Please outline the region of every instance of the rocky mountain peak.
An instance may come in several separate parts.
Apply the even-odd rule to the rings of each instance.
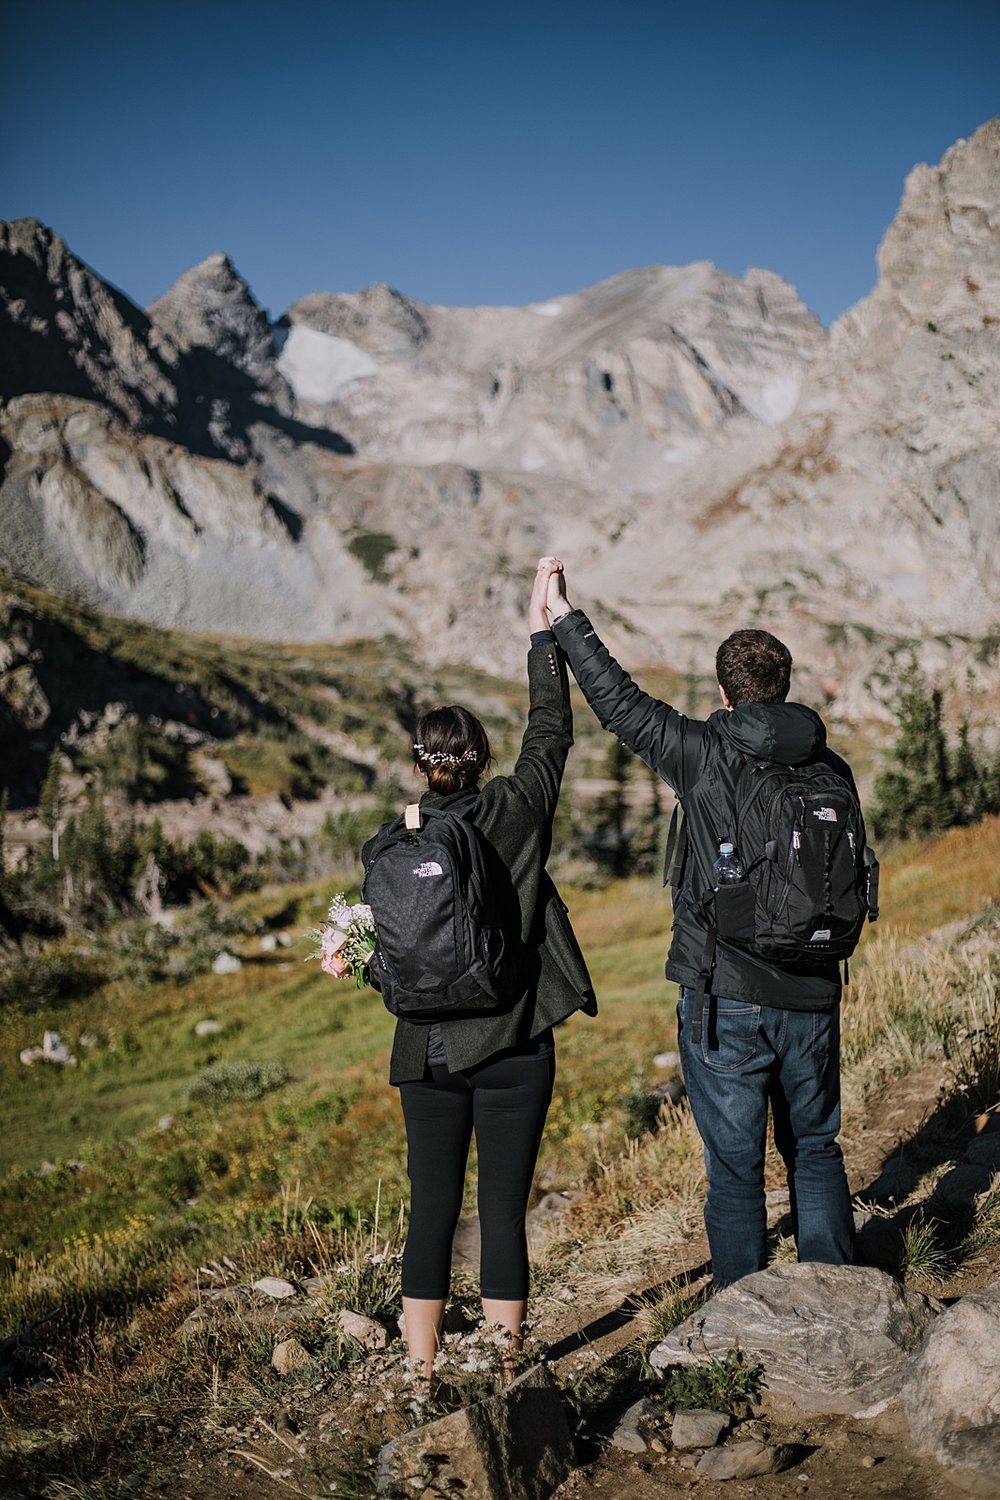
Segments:
[[[954,143],[937,166],[917,165],[908,175],[899,212],[886,232],[878,254],[879,283],[874,292],[840,320],[835,333],[850,340],[880,327],[883,335],[885,319],[918,327],[931,334],[973,336],[984,333],[992,341],[1000,312],[1000,121],[1000,117],[984,124],[970,138]]]
[[[269,320],[226,253],[215,252],[184,273],[164,295],[149,305],[148,313],[158,331],[180,350],[204,349],[226,364],[251,376],[254,381],[266,387],[273,383],[276,352]]]
[[[149,349],[149,320],[141,310],[73,254],[59,236],[37,220],[28,218],[0,224],[0,322],[6,324],[0,357],[0,400],[27,393],[56,391],[106,402],[133,423],[147,421],[173,404],[176,395],[166,362]]]
[[[366,352],[377,357],[394,357],[418,348],[429,338],[429,329],[425,310],[417,303],[384,283],[376,283],[355,294],[312,293],[296,302],[289,310],[287,320],[292,324],[303,324],[326,335],[347,339]]]

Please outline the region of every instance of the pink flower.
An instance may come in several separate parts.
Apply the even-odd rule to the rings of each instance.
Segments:
[[[340,957],[338,953],[330,953],[324,952],[320,958],[320,967],[323,972],[335,978],[342,979],[350,973],[349,967],[345,960]]]

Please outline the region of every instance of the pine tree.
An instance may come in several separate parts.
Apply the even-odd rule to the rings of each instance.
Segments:
[[[983,808],[985,814],[1000,814],[1000,745],[998,745],[992,759],[984,770],[983,787],[984,785]]]
[[[949,751],[942,719],[942,695],[940,689],[931,690],[914,663],[903,675],[897,709],[897,736],[891,753],[895,764],[876,778],[872,825],[877,836],[905,837],[932,834],[959,823],[977,821],[989,805],[988,779],[971,743],[966,721],[960,726],[958,746],[953,756]]]
[[[617,878],[623,878],[634,871],[636,859],[628,826],[628,809],[627,790],[630,753],[616,738],[607,754],[606,773],[612,787],[597,799],[593,811],[592,831],[588,841],[594,860]]]
[[[662,780],[658,773],[651,768],[647,768],[649,788],[649,800],[648,821],[638,848],[636,868],[642,874],[655,874],[661,868],[665,841]]]
[[[959,727],[959,743],[952,760],[950,777],[956,822],[971,824],[979,821],[986,810],[987,797],[986,768],[970,743],[969,723],[964,717]]]

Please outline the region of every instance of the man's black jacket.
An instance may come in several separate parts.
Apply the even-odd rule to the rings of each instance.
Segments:
[[[853,784],[848,765],[826,747],[826,729],[816,712],[800,704],[744,704],[731,711],[722,708],[704,721],[692,720],[671,706],[641,691],[601,642],[586,614],[576,609],[555,624],[555,633],[584,694],[599,720],[669,784],[683,804],[687,833],[684,863],[674,895],[673,933],[666,965],[666,977],[688,986],[696,986],[709,925],[700,897],[711,885],[712,868],[721,841],[731,837],[734,786],[746,757],[793,765],[822,760]],[[785,1009],[818,1010],[834,1005],[840,997],[840,976],[836,963],[826,963],[809,972],[788,972],[718,940],[710,988],[713,993]]]

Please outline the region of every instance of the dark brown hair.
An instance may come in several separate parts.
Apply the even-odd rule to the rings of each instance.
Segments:
[[[476,787],[492,762],[493,758],[486,730],[478,718],[460,706],[452,705],[434,709],[421,715],[416,724],[413,749],[414,764],[428,776],[428,789],[438,795],[447,795],[457,791]]]
[[[716,659],[717,678],[732,707],[751,702],[778,703],[785,700],[789,691],[792,657],[787,647],[767,631],[756,629],[744,629],[732,633],[718,648]]]

